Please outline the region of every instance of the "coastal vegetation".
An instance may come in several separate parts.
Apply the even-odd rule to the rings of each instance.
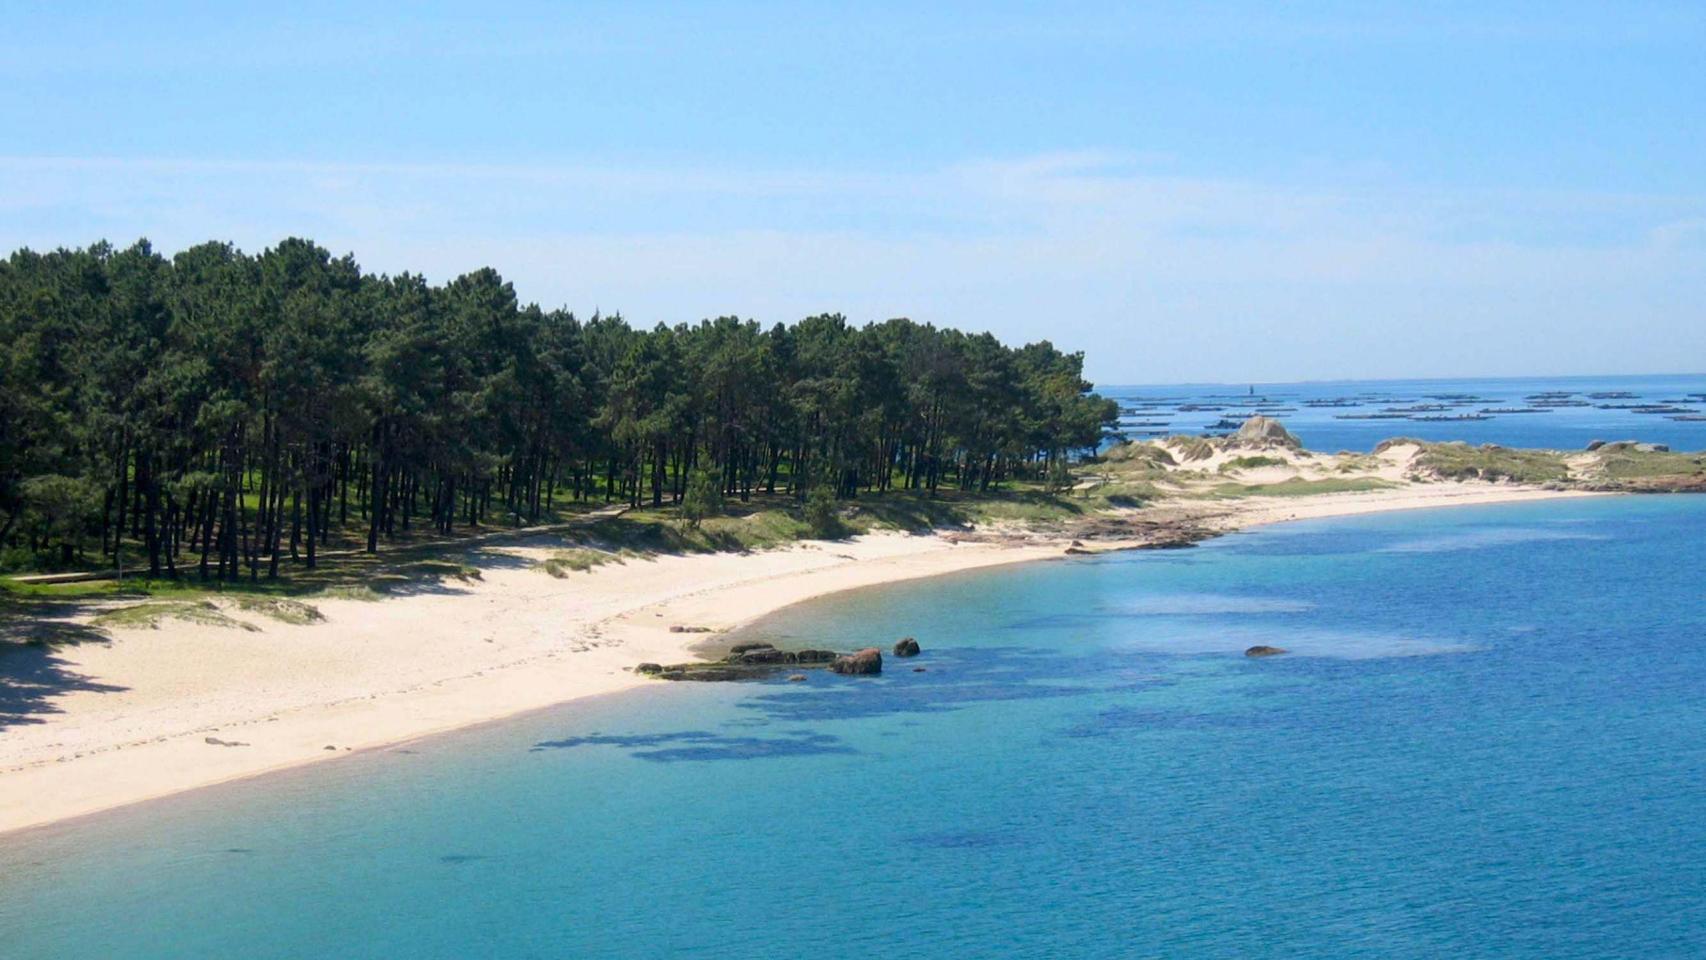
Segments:
[[[1392,488],[1398,484],[1375,477],[1327,477],[1318,479],[1291,478],[1273,483],[1257,484],[1220,484],[1213,489],[1212,495],[1219,498],[1229,498],[1259,496],[1276,496],[1297,497],[1337,493],[1366,492]]]
[[[1515,449],[1493,445],[1473,446],[1466,443],[1425,443],[1415,463],[1416,467],[1446,480],[1479,480],[1539,484],[1559,482],[1569,479],[1570,471],[1564,454],[1556,451]]]
[[[637,330],[618,316],[582,316],[525,304],[495,270],[480,269],[438,286],[415,274],[374,275],[306,240],[290,239],[252,256],[224,243],[206,243],[166,258],[146,243],[14,254],[0,265],[0,562],[7,570],[128,566],[156,578],[227,582],[278,578],[282,566],[317,567],[329,552],[377,552],[380,547],[562,520],[604,504],[678,508],[690,525],[705,525],[731,502],[781,501],[816,535],[836,534],[846,502],[894,493],[927,498],[954,492],[982,494],[1063,475],[1067,458],[1094,448],[1118,413],[1082,377],[1082,357],[1042,342],[1009,348],[996,339],[899,319],[859,327],[829,313],[771,327],[733,317]]]

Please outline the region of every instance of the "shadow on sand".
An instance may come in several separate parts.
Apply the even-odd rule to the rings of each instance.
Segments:
[[[47,715],[57,713],[56,698],[70,692],[118,692],[127,688],[97,682],[71,669],[58,650],[69,645],[110,642],[105,633],[97,628],[47,616],[9,615],[0,612],[0,731],[16,725],[44,723]]]

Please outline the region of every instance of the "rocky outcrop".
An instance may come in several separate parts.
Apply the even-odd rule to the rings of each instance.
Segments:
[[[893,647],[893,654],[897,657],[910,657],[917,656],[921,651],[921,647],[913,637],[906,637],[897,641]]]
[[[1250,446],[1282,446],[1301,450],[1302,444],[1298,438],[1287,431],[1279,420],[1261,415],[1255,415],[1246,420],[1230,438],[1235,444]]]
[[[1246,649],[1244,653],[1246,657],[1256,658],[1276,656],[1284,654],[1288,652],[1285,648],[1265,645],[1256,645]]]
[[[805,666],[826,667],[834,672],[851,675],[880,673],[882,657],[878,648],[868,648],[846,656],[822,649],[782,650],[765,641],[736,644],[722,660],[711,662],[702,661],[665,665],[647,662],[633,668],[637,674],[673,681],[722,682],[770,679],[788,669]],[[786,678],[795,682],[805,679],[805,674],[793,673]],[[907,637],[902,643],[911,642],[916,652],[916,642]]]
[[[1670,448],[1667,444],[1649,443],[1630,440],[1610,442],[1595,440],[1588,445],[1586,449],[1591,452],[1625,452],[1648,453],[1663,453],[1670,452]]]
[[[683,664],[666,667],[656,676],[660,679],[676,681],[724,682],[760,679],[773,673],[770,669],[762,666],[753,666],[718,664]]]
[[[844,675],[869,675],[880,674],[882,670],[882,654],[876,647],[862,649],[852,654],[838,657],[828,666],[831,672]]]

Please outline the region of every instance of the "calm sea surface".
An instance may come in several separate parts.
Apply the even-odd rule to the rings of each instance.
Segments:
[[[1706,956],[1706,498],[1648,497],[1413,512],[1279,526],[1182,550],[1076,558],[843,595],[768,617],[754,634],[840,648],[916,635],[926,652],[872,680],[813,676],[806,684],[664,685],[193,794],[0,841],[0,958],[803,957],[1454,957],[1569,958]],[[1240,653],[1255,642],[1288,646],[1292,656],[1252,662]]]
[[[1279,417],[1312,451],[1370,450],[1382,440],[1399,436],[1523,447],[1577,450],[1596,438],[1609,441],[1632,439],[1667,444],[1678,450],[1706,450],[1706,374],[1628,377],[1316,382],[1297,384],[1135,386],[1098,386],[1099,391],[1122,402],[1121,434],[1136,439],[1171,434],[1222,433],[1255,411]]]

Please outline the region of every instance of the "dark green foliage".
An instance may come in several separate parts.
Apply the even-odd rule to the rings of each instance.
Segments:
[[[844,535],[845,529],[840,519],[835,496],[831,487],[825,483],[813,488],[808,495],[804,507],[804,518],[812,537],[822,539],[835,539]]]
[[[899,319],[857,328],[831,314],[768,328],[732,317],[638,331],[619,319],[525,306],[497,272],[485,268],[434,287],[417,275],[375,276],[307,241],[292,238],[254,256],[215,242],[164,258],[147,245],[16,253],[0,264],[0,555],[16,566],[123,565],[155,576],[234,580],[276,576],[281,562],[314,567],[319,553],[497,525],[545,523],[573,504],[677,505],[695,525],[759,494],[790,498],[833,520],[836,501],[898,489],[929,497],[950,491],[985,492],[1007,480],[1059,478],[1070,455],[1093,448],[1117,411],[1082,379],[1082,358],[1042,342],[1014,349],[993,339]]]
[[[704,519],[717,516],[723,512],[724,504],[720,475],[704,468],[696,468],[690,473],[680,506],[680,515],[692,526],[697,528]]]

